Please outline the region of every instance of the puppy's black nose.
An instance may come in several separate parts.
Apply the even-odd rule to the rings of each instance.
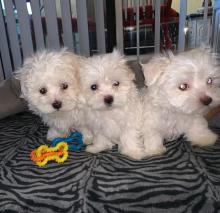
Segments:
[[[208,96],[203,96],[205,97],[200,98],[200,102],[204,105],[208,105],[212,102],[212,98]]]
[[[104,97],[104,102],[105,104],[110,106],[113,102],[114,98],[113,100],[113,96],[109,95]]]
[[[52,104],[53,108],[59,110],[62,106],[62,102],[60,101],[54,101]]]

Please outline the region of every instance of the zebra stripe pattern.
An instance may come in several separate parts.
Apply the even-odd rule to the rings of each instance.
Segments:
[[[70,152],[68,160],[61,164],[51,162],[42,168],[37,167],[30,159],[29,156],[31,151],[42,144],[49,144],[46,138],[47,127],[44,126],[39,117],[35,116],[28,112],[24,112],[7,118],[0,121],[0,212],[40,212],[44,213],[69,212],[73,213],[84,212],[92,213],[98,212],[103,213],[107,212],[112,213],[118,212],[141,213],[154,213],[205,212],[220,212],[220,145],[219,140],[215,146],[203,148],[197,147],[193,147],[182,137],[176,140],[164,142],[168,150],[164,155],[148,158],[141,161],[134,161],[118,153],[116,146],[111,151],[99,153],[97,156],[84,151],[76,152]],[[213,127],[214,132],[220,133],[220,129]]]

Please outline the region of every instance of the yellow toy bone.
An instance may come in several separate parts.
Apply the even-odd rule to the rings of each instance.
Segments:
[[[63,163],[68,157],[68,147],[67,143],[63,142],[61,142],[54,147],[50,147],[50,148],[46,145],[42,145],[37,149],[32,151],[31,154],[31,160],[35,162],[36,162],[37,165],[41,167],[46,165],[48,161],[52,161],[53,160],[57,162],[58,163]]]

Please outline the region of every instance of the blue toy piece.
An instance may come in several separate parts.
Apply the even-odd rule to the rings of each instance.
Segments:
[[[66,142],[68,145],[68,150],[71,151],[76,151],[81,150],[81,149],[83,145],[83,137],[81,133],[77,132],[71,132],[69,136],[66,138],[60,138],[62,137],[56,138],[51,142],[52,146],[56,146],[58,143],[62,142]]]

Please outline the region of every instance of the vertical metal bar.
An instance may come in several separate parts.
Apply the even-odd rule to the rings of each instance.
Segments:
[[[1,34],[0,45],[0,51],[3,65],[5,77],[8,78],[11,76],[12,72],[12,66],[10,56],[8,43],[6,33],[5,25],[3,15],[1,4],[0,5],[0,30]]]
[[[154,43],[155,47],[155,53],[159,53],[160,51],[160,0],[155,0],[155,39]]]
[[[77,18],[77,22],[79,37],[80,51],[81,55],[88,56],[90,55],[89,38],[88,24],[87,15],[87,11],[86,0],[76,0]]]
[[[3,79],[4,81],[4,74],[1,60],[1,55],[0,58],[0,83]]]
[[[72,19],[70,5],[70,1],[68,0],[62,0],[61,2],[60,0],[61,7],[62,21],[63,31],[63,35],[64,45],[70,49],[73,50],[74,48],[73,36],[72,27]]]
[[[136,39],[137,53],[136,52],[137,57],[137,61],[141,60],[140,59],[140,38],[139,40],[140,36],[140,29],[139,16],[140,0],[136,0]]]
[[[128,4],[128,0],[123,0],[123,8],[124,12],[125,20],[127,19],[127,12]]]
[[[185,24],[187,9],[187,0],[181,0],[180,3],[180,8],[179,12],[180,10],[179,23],[179,29],[178,46],[178,52],[183,52],[185,49],[185,31],[184,33]]]
[[[48,47],[52,49],[58,49],[60,48],[59,37],[58,25],[57,21],[56,8],[55,1],[53,0],[44,0],[45,16],[46,20],[47,34],[48,39],[48,43],[47,47]]]
[[[95,14],[96,26],[97,38],[97,42],[99,53],[105,53],[106,51],[105,39],[105,35],[104,18],[104,9],[103,0],[95,0]]]
[[[10,45],[12,55],[14,66],[15,70],[16,69],[22,65],[22,59],[19,42],[18,37],[18,33],[17,33],[15,17],[14,16],[13,5],[12,1],[6,1],[8,0],[4,1],[6,15],[5,19],[7,24],[7,28]]]
[[[44,39],[43,31],[42,27],[42,23],[40,11],[40,7],[39,0],[31,0],[30,3],[31,1],[32,17],[33,25],[34,29],[36,44],[37,50],[40,50],[45,48]]]
[[[123,39],[123,31],[122,14],[122,0],[115,0],[115,4],[116,18],[116,34],[117,48],[122,54],[124,50]]]
[[[208,35],[208,0],[205,0],[204,9],[203,24],[203,30],[202,41],[207,44],[208,44],[209,41],[207,37]]]
[[[219,9],[216,13],[216,18],[218,19],[216,25],[215,23],[216,30],[215,32],[216,38],[215,42],[216,41],[214,45],[216,53],[220,53],[220,38],[219,40],[220,36],[220,11]]]
[[[131,7],[131,0],[127,0],[127,6],[128,8]]]
[[[218,49],[219,45],[219,39],[220,23],[220,10],[217,10],[215,13],[214,21],[214,25],[212,26],[213,28],[213,42],[212,47],[214,52],[218,52],[219,48]]]
[[[3,70],[1,70],[0,71],[0,84],[2,80],[3,82],[4,78],[4,75]],[[0,64],[0,66],[1,66],[1,65]],[[0,67],[0,69],[1,69],[1,68]],[[2,71],[2,74],[1,72]]]
[[[27,57],[33,53],[33,45],[31,33],[30,27],[30,23],[29,16],[27,11],[26,0],[15,0],[16,7],[19,20],[20,32],[21,40],[22,44],[21,42],[23,52],[23,56],[26,57]]]

